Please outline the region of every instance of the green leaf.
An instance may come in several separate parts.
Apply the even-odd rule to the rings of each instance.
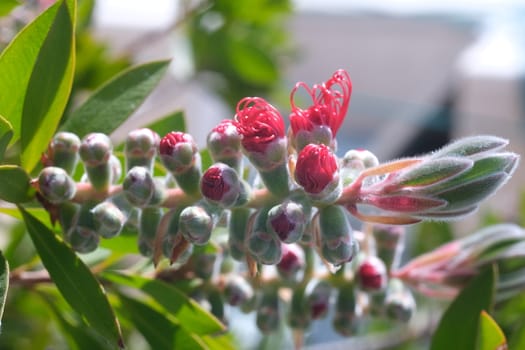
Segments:
[[[476,350],[502,350],[507,349],[507,342],[505,336],[502,331],[498,325],[494,320],[486,311],[482,311],[480,315],[479,328],[478,333],[477,346]]]
[[[80,138],[92,132],[98,132],[109,134],[122,124],[141,104],[144,100],[157,85],[168,67],[169,61],[157,61],[138,66],[125,71],[115,77],[100,88],[66,120],[60,129],[76,133]]]
[[[165,116],[150,124],[146,125],[146,127],[158,133],[162,137],[168,133],[172,131],[178,131],[185,132],[186,128],[185,116],[183,111],[177,111]]]
[[[3,0],[1,1],[0,2],[0,17],[4,16],[10,13],[16,6],[20,5],[20,2],[16,0]]]
[[[73,20],[75,8],[68,9],[66,1],[61,1],[52,24],[38,54],[28,83],[22,111],[21,130],[21,145],[22,149],[21,158],[22,165],[27,171],[31,171],[39,161],[42,153],[46,148],[49,141],[55,132],[67,104],[73,81],[75,56],[73,31],[74,25]]]
[[[160,312],[152,308],[148,305],[137,300],[126,296],[122,294],[118,294],[122,304],[122,311],[127,314],[133,323],[142,334],[150,345],[152,349],[205,349],[206,347],[197,339],[193,335],[188,333],[184,328],[173,322]]]
[[[26,208],[27,213],[28,212],[33,216],[44,224],[50,229],[54,226],[51,224],[50,217],[49,213],[45,209],[40,207],[34,208]],[[23,220],[23,216],[20,211],[16,208],[0,207],[0,213],[8,215],[19,220]]]
[[[2,162],[4,158],[5,152],[9,143],[13,136],[13,129],[10,123],[6,119],[1,116],[0,117],[0,162]]]
[[[35,191],[30,184],[31,179],[24,169],[14,165],[0,165],[0,199],[14,203],[21,203],[26,202],[32,199]]]
[[[9,265],[3,254],[0,251],[0,325],[1,321],[3,315],[5,303],[6,303],[7,292],[9,287]]]
[[[0,56],[0,91],[0,114],[10,121],[13,128],[13,142],[19,139],[21,131],[22,109],[26,94],[27,86],[41,47],[52,24],[56,14],[59,4],[57,3],[46,10],[23,29],[18,34],[4,50]]]
[[[85,264],[78,257],[65,242],[64,242],[48,228],[23,208],[19,206],[31,238],[44,266],[60,292],[69,305],[85,318],[90,325],[109,341],[112,346],[123,348],[123,342],[120,327],[102,287]]]
[[[484,270],[470,282],[468,286],[460,293],[447,309],[442,317],[431,342],[431,350],[438,350],[443,349],[452,350],[456,349],[461,350],[475,350],[479,324],[480,320],[479,316],[482,311],[491,309],[495,292],[495,281],[497,281],[497,272],[495,266]]]
[[[90,350],[94,349],[101,350],[109,350],[115,348],[108,346],[110,345],[104,342],[102,337],[100,340],[90,327],[88,327],[83,323],[74,323],[65,318],[65,310],[56,305],[55,300],[51,300],[49,297],[42,295],[43,298],[56,319],[62,330],[69,340],[68,344],[72,349],[83,350]]]
[[[138,276],[125,275],[114,272],[104,272],[102,277],[112,282],[141,290],[152,297],[169,312],[180,321],[182,327],[189,332],[200,335],[211,334],[225,330],[225,327],[212,315],[205,310],[193,300],[173,286],[159,280],[153,280]]]

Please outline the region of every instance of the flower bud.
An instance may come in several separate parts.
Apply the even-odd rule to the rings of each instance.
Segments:
[[[224,119],[208,134],[207,141],[208,149],[214,162],[221,162],[228,165],[239,172],[242,155],[240,150],[241,144],[241,135],[238,131],[233,121],[228,119]]]
[[[319,210],[319,242],[316,242],[320,248],[323,258],[328,262],[336,266],[352,260],[358,250],[358,243],[353,237],[353,232],[349,220],[348,215],[343,207],[336,205],[331,205]]]
[[[92,215],[93,214],[95,229],[98,234],[104,238],[112,238],[120,233],[126,220],[125,216],[119,208],[114,204],[112,202],[104,201],[94,207],[91,211]]]
[[[179,229],[187,241],[196,245],[204,245],[209,241],[214,225],[214,220],[210,214],[201,206],[188,206],[181,212],[179,220]]]
[[[85,169],[89,180],[96,190],[104,191],[108,188],[112,181],[112,172],[109,163],[113,148],[109,137],[101,133],[92,133],[85,136],[82,141],[79,151],[80,156],[85,166]]]
[[[363,149],[354,149],[346,152],[342,160],[341,169],[341,176],[343,180],[343,186],[349,185],[352,181],[356,179],[361,172],[366,169],[379,165],[379,162],[376,156],[371,152],[367,150]]]
[[[145,207],[149,204],[155,192],[155,185],[154,180],[150,172],[145,167],[137,166],[129,170],[124,179],[122,184],[124,193],[128,201],[135,206],[140,207]]]
[[[310,219],[310,208],[308,208],[304,205],[290,200],[286,201],[273,207],[268,213],[267,225],[268,229],[275,234],[285,243],[292,243],[300,240],[307,225]]]
[[[247,245],[249,251],[259,263],[270,265],[276,264],[281,260],[282,254],[282,249],[280,240],[272,233],[268,231],[266,227],[267,213],[266,209],[263,208],[257,213],[252,230],[249,234]]]
[[[112,183],[114,184],[118,184],[122,175],[122,165],[120,161],[117,156],[113,155],[110,156],[109,163],[110,168]]]
[[[240,306],[250,301],[254,296],[254,292],[252,287],[245,279],[240,276],[236,275],[229,275],[224,288],[224,294],[226,301],[229,305],[236,306]]]
[[[330,300],[332,291],[332,287],[328,282],[324,281],[320,281],[312,280],[308,285],[306,291],[310,313],[312,319],[319,319],[324,317],[327,315],[330,304]]]
[[[73,198],[76,192],[76,185],[74,181],[63,168],[55,167],[44,167],[40,173],[38,179],[38,185],[40,193],[50,202],[56,204],[67,201]]]
[[[242,186],[236,171],[227,165],[222,163],[216,163],[208,168],[201,178],[200,186],[202,195],[210,202],[225,208],[233,206],[236,203],[241,191]]]
[[[274,331],[276,331],[279,326],[281,316],[280,313],[281,313],[279,299],[276,291],[265,291],[262,296],[261,301],[257,309],[256,322],[258,329],[264,334],[268,334]]]
[[[76,252],[83,253],[88,253],[94,251],[98,247],[100,239],[96,232],[92,230],[77,226],[70,231],[68,235],[67,240],[71,246]]]
[[[399,321],[408,322],[414,313],[416,307],[416,303],[412,293],[403,283],[401,280],[392,277],[389,281],[386,293],[386,298],[384,304],[386,314],[388,318]]]
[[[191,135],[183,132],[170,132],[161,139],[159,145],[159,152],[160,158],[166,169],[175,174],[180,174],[185,172],[193,166],[196,160],[195,157],[198,152],[196,143]]]
[[[334,202],[341,195],[342,189],[338,168],[338,161],[336,157],[326,145],[309,144],[300,151],[295,168],[295,178],[298,184],[310,195],[312,199],[328,203]]]
[[[77,135],[69,132],[57,132],[49,144],[46,156],[50,165],[62,168],[69,174],[73,173],[78,162],[79,157],[78,153],[81,142]]]
[[[296,277],[299,271],[305,267],[305,260],[304,253],[301,247],[296,244],[281,244],[282,250],[282,257],[280,261],[276,265],[278,273],[285,279],[292,279]]]
[[[125,146],[126,167],[128,171],[135,166],[143,166],[151,172],[153,171],[153,161],[160,142],[160,138],[158,134],[150,129],[146,128],[142,128],[130,132],[127,136]]]
[[[356,272],[356,279],[358,283],[360,288],[365,291],[374,292],[381,291],[386,287],[387,281],[387,274],[386,267],[382,260],[374,256],[366,256],[363,260],[359,262]]]

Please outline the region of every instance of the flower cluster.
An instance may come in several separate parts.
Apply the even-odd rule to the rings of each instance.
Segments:
[[[429,260],[417,261],[397,270],[396,259],[403,244],[403,229],[392,225],[410,224],[427,219],[453,219],[469,213],[511,177],[518,163],[518,155],[503,150],[508,141],[492,136],[478,136],[459,140],[432,154],[381,164],[369,150],[350,150],[340,159],[336,154],[336,135],[343,123],[348,109],[352,87],[349,74],[340,69],[325,82],[308,87],[305,83],[298,83],[291,92],[290,129],[286,131],[284,119],[278,109],[260,97],[246,97],[239,102],[233,120],[224,120],[209,133],[207,143],[212,162],[204,168],[198,146],[190,134],[174,130],[161,137],[150,128],[131,131],[124,144],[124,170],[108,136],[98,133],[88,134],[81,140],[74,134],[63,132],[56,135],[43,158],[44,167],[34,184],[46,206],[62,227],[65,240],[77,251],[83,253],[96,249],[102,239],[111,239],[124,232],[137,235],[137,251],[159,264],[163,256],[176,266],[192,266],[195,275],[210,285],[205,289],[213,312],[222,319],[224,301],[247,310],[257,310],[257,324],[263,332],[275,331],[283,311],[279,288],[285,286],[291,289],[289,325],[303,331],[316,319],[326,315],[335,294],[334,328],[343,335],[353,334],[359,316],[366,312],[407,322],[415,307],[414,299],[404,283],[424,283],[424,277],[449,281],[458,264],[466,267],[459,270],[475,273],[469,264],[473,255],[465,256],[455,265],[425,265]],[[262,291],[254,291],[253,286],[268,275],[268,265],[275,265],[278,277],[273,276]],[[303,108],[296,104],[299,90],[305,90],[312,104]],[[231,261],[248,266],[246,277],[226,264]],[[351,216],[368,223],[362,230],[355,230]],[[466,242],[436,252],[459,252]],[[86,174],[80,178],[74,177],[80,159]],[[215,264],[220,264],[221,276],[217,283]],[[256,172],[255,178],[245,175]],[[224,258],[215,259],[220,252]]]

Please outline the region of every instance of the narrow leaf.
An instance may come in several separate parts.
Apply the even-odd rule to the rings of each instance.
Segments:
[[[0,199],[14,203],[22,203],[31,200],[34,196],[34,190],[30,184],[31,179],[27,173],[20,167],[13,165],[0,165]]]
[[[6,119],[1,116],[0,117],[0,162],[2,162],[4,158],[5,152],[9,143],[13,136],[13,130],[11,125]]]
[[[399,178],[395,180],[396,187],[411,186],[424,186],[446,180],[460,173],[473,166],[474,162],[472,160],[468,159],[449,157],[433,159],[423,162],[412,168],[410,168],[405,172]]]
[[[26,224],[28,232],[43,263],[60,292],[69,305],[85,318],[88,323],[111,343],[115,347],[123,348],[123,343],[119,324],[110,305],[104,290],[88,268],[71,249],[71,248],[41,222],[23,208],[19,206]]]
[[[390,195],[383,196],[369,195],[364,198],[364,203],[370,204],[384,210],[393,211],[403,213],[414,213],[421,212],[426,210],[435,209],[445,206],[447,202],[441,199],[422,197],[403,195]]]
[[[463,157],[470,156],[500,149],[506,146],[509,142],[508,140],[494,136],[488,135],[480,135],[476,136],[466,137],[453,142],[445,146],[431,155],[434,158],[449,156],[458,156]]]
[[[460,293],[447,309],[442,317],[431,342],[431,350],[439,350],[443,349],[452,350],[464,350],[475,349],[479,323],[479,316],[482,310],[491,310],[495,291],[495,282],[497,279],[497,273],[495,267],[491,267],[484,270],[470,282],[468,286]]]
[[[5,303],[6,301],[7,293],[9,286],[9,265],[3,254],[0,251],[0,326],[1,324],[1,320],[3,315]]]
[[[494,320],[486,311],[482,311],[480,315],[480,319],[478,335],[477,344],[477,350],[507,350],[507,342],[505,336],[502,331],[498,325]]]
[[[153,280],[138,276],[125,275],[114,272],[105,272],[102,277],[114,283],[139,289],[152,297],[169,312],[181,322],[181,326],[191,333],[195,333],[199,335],[211,334],[225,330],[225,327],[213,316],[186,295],[173,286],[159,280]]]
[[[118,294],[122,304],[122,311],[127,314],[133,323],[142,334],[146,340],[150,345],[152,349],[206,349],[203,345],[183,328],[179,325],[172,322],[164,315],[146,304],[122,294]]]
[[[73,81],[75,57],[73,27],[74,29],[73,17],[69,12],[74,13],[75,9],[69,9],[66,1],[61,1],[53,22],[37,56],[27,87],[27,91],[23,104],[21,126],[21,144],[22,148],[21,163],[26,170],[31,171],[39,161],[42,153],[46,148],[49,141],[55,132],[68,101]]]
[[[0,91],[0,114],[10,121],[13,128],[13,142],[19,139],[21,131],[22,109],[26,94],[27,86],[41,47],[52,24],[59,6],[59,2],[46,10],[23,29],[18,34],[4,50],[0,56]]]
[[[98,132],[109,134],[122,124],[141,104],[144,100],[157,85],[168,67],[169,61],[158,61],[145,64],[129,69],[118,75],[100,88],[66,120],[61,129],[75,133],[81,138],[91,132]]]

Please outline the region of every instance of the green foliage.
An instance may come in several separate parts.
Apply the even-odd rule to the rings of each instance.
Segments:
[[[21,3],[18,2],[20,1],[14,0],[2,0],[4,1],[0,2],[0,17],[7,15],[12,10]]]
[[[7,296],[7,293],[9,285],[9,264],[2,253],[0,251],[0,323],[1,325],[1,320],[4,312],[4,308]]]
[[[21,160],[24,169],[31,171],[37,164],[49,141],[55,132],[67,103],[73,80],[74,64],[75,57],[73,28],[74,30],[75,7],[69,8],[66,2],[62,0],[44,41],[41,46],[30,76],[24,101],[22,113],[21,128],[21,145],[22,149]]]
[[[503,349],[507,343],[504,335],[502,331],[498,325],[490,315],[486,311],[482,311],[480,315],[478,335],[477,342],[477,350],[492,350]]]
[[[6,119],[1,116],[0,117],[0,162],[2,162],[9,143],[11,139],[13,136],[13,130],[11,125]]]
[[[65,121],[61,128],[63,130],[72,132],[76,134],[81,138],[91,132],[99,132],[109,134],[119,126],[139,107],[143,100],[147,97],[160,81],[170,61],[158,61],[135,67],[120,74],[107,83],[99,89]]]
[[[0,165],[0,182],[3,184],[0,187],[0,199],[14,203],[21,203],[29,201],[34,197],[34,190],[30,185],[31,180],[28,174],[20,167],[12,165]]]
[[[120,327],[103,289],[89,269],[63,241],[43,224],[20,206],[20,208],[30,236],[47,271],[61,293],[71,306],[87,320],[91,326],[107,338],[113,346],[123,347],[123,342]]]
[[[484,311],[491,311],[493,306],[493,301],[495,293],[495,282],[497,279],[497,272],[494,266],[485,270],[470,283],[451,304],[443,315],[432,339],[431,350],[447,349],[470,350],[476,349],[476,342],[478,338],[480,323],[480,314]]]

